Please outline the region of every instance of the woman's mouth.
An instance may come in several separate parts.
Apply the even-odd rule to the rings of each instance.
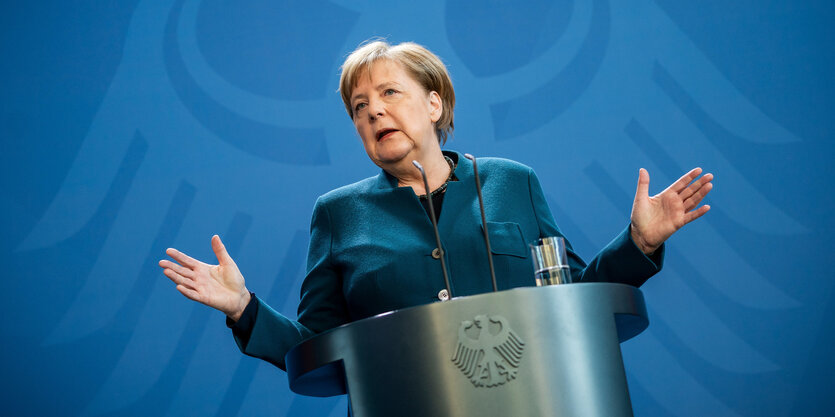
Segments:
[[[392,135],[394,133],[398,131],[399,130],[393,129],[381,129],[381,130],[377,132],[377,140],[380,141],[386,139]]]

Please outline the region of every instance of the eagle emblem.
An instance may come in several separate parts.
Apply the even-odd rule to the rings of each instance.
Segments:
[[[494,387],[515,379],[521,361],[524,348],[524,342],[518,335],[511,330],[506,319],[500,316],[489,317],[485,315],[477,315],[472,321],[466,320],[459,325],[457,348],[452,358],[453,362],[476,387]]]

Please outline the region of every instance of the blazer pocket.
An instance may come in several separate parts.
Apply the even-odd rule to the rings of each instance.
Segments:
[[[488,220],[487,224],[492,253],[502,255],[509,255],[526,259],[528,251],[519,224],[512,222],[489,222]]]

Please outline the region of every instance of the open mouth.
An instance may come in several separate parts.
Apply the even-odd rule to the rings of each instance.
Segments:
[[[379,141],[384,139],[388,137],[392,134],[398,131],[395,129],[383,129],[377,132],[377,140]]]

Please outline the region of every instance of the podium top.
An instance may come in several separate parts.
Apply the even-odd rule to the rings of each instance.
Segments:
[[[296,393],[313,396],[332,396],[347,393],[346,380],[352,380],[351,373],[360,373],[384,367],[409,368],[430,368],[442,358],[447,362],[454,356],[462,328],[477,317],[500,318],[532,347],[541,342],[558,350],[560,344],[575,343],[578,331],[604,340],[611,333],[611,343],[617,344],[635,336],[648,327],[648,321],[644,299],[640,290],[629,285],[610,283],[576,283],[541,287],[522,287],[503,291],[456,298],[451,300],[397,310],[343,325],[301,342],[287,353],[286,362],[290,388]],[[599,342],[591,342],[587,349],[594,350]],[[500,326],[498,319],[490,319],[494,326]]]

